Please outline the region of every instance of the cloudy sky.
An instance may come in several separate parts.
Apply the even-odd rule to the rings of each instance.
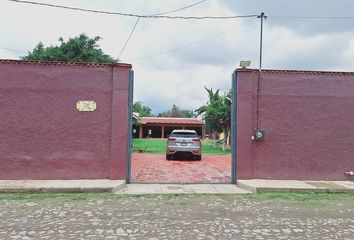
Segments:
[[[225,91],[231,88],[231,74],[241,60],[252,60],[251,67],[259,68],[259,48],[260,20],[253,18],[214,20],[140,19],[132,36],[119,60],[132,64],[135,72],[134,101],[141,101],[156,113],[168,110],[174,104],[183,109],[195,109],[207,102],[207,96],[204,86]],[[208,0],[190,8],[169,14],[173,16],[223,16],[259,14],[263,11],[268,17],[264,25],[263,68],[274,69],[286,69],[340,71],[354,71],[354,0],[299,0],[295,1],[273,0]],[[66,39],[84,33],[91,37],[100,35],[103,39],[99,43],[105,53],[117,58],[123,47],[137,19],[123,16],[88,13],[47,7],[16,3],[5,0],[0,0],[0,59],[18,59],[34,48],[40,40],[47,46],[58,44],[58,37]],[[146,15],[155,14],[180,8],[201,1],[197,0],[69,0],[42,0],[42,2],[90,9]]]

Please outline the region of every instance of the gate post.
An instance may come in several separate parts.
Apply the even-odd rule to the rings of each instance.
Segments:
[[[127,155],[126,174],[126,183],[130,183],[131,181],[131,165],[132,145],[132,130],[133,122],[132,124],[133,110],[133,96],[134,76],[134,71],[130,69],[129,73],[129,77],[128,96],[128,137],[127,142],[128,140],[127,149]]]
[[[231,115],[231,143],[232,151],[231,172],[231,180],[232,184],[237,184],[237,123],[236,125],[237,117],[237,74],[235,70],[232,76],[232,94]]]
[[[111,109],[112,107],[111,140],[111,153],[110,170],[110,174],[109,179],[122,180],[126,179],[127,159],[128,155],[127,148],[127,140],[130,133],[131,135],[131,129],[127,129],[129,124],[132,120],[128,113],[129,98],[128,94],[130,82],[130,71],[131,65],[128,65],[129,69],[127,68],[120,68],[115,65],[112,65],[112,102]]]

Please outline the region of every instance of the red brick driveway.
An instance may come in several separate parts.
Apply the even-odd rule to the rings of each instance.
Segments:
[[[203,155],[201,161],[183,160],[173,160],[167,161],[164,154],[133,153],[132,156],[132,167],[131,174],[133,183],[231,183],[231,155]]]

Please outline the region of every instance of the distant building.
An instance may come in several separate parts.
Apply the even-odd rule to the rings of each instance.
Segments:
[[[148,137],[149,130],[151,130],[151,137],[154,138],[168,138],[168,137],[174,129],[185,129],[196,130],[199,136],[203,138],[205,137],[205,125],[203,121],[196,118],[177,118],[155,117],[141,117],[140,120],[140,125],[133,125],[133,133],[136,128],[135,134],[133,134],[133,137],[145,138]]]

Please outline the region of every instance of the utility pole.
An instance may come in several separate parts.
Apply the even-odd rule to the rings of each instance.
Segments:
[[[265,15],[263,11],[257,18],[260,18],[261,20],[261,25],[260,40],[260,52],[259,67],[260,72],[262,69],[262,53],[263,37],[263,20],[264,20],[268,17],[266,16]]]
[[[257,97],[256,116],[256,128],[254,136],[256,140],[260,140],[263,138],[264,134],[264,132],[260,130],[260,114],[261,88],[261,81],[262,61],[262,55],[263,35],[263,21],[268,17],[266,16],[265,15],[263,11],[262,13],[257,17],[261,19],[261,23],[260,40],[260,52],[259,67],[259,71],[257,85]]]

